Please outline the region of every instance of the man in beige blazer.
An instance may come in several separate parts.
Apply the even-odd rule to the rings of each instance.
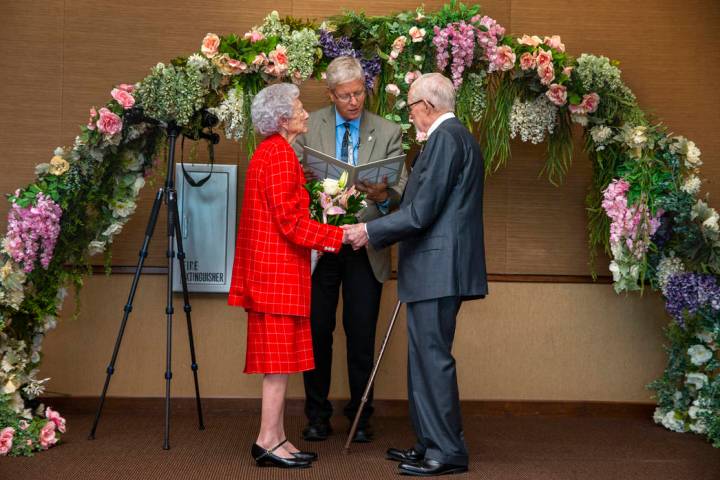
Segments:
[[[316,369],[304,374],[306,398],[305,408],[308,424],[302,433],[305,439],[311,441],[325,440],[332,431],[330,424],[332,406],[328,399],[330,389],[333,335],[336,323],[336,315],[341,285],[343,298],[343,326],[346,334],[348,374],[351,398],[344,410],[345,415],[351,422],[357,411],[373,365],[376,327],[383,282],[389,278],[391,270],[390,248],[377,250],[370,246],[354,251],[350,245],[344,245],[338,255],[322,255],[312,276],[311,325]],[[302,147],[306,145],[336,158],[357,165],[402,154],[401,130],[399,126],[363,109],[366,96],[365,77],[360,62],[353,57],[338,57],[329,64],[327,71],[328,94],[334,104],[311,113],[308,123],[308,133],[298,136],[293,146],[302,160]],[[386,184],[357,184],[357,188],[365,192],[368,206],[360,212],[360,222],[366,222],[387,214],[399,204],[407,176],[403,170],[399,184],[389,189]],[[369,420],[373,410],[371,393],[353,441],[368,442],[373,438]]]

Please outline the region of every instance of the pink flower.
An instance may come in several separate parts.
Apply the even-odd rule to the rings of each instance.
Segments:
[[[555,78],[553,66],[551,62],[550,64],[543,64],[539,65],[537,69],[540,80],[543,85],[550,85]]]
[[[416,131],[416,141],[421,142],[423,142],[427,140],[427,133],[422,131],[418,131],[420,130]]]
[[[416,71],[407,72],[405,75],[404,79],[405,83],[409,85],[419,78],[422,74],[420,71],[416,70]]]
[[[401,92],[398,86],[394,84],[388,84],[385,89],[386,92],[395,96],[399,96]]]
[[[565,52],[565,45],[561,41],[561,37],[558,35],[554,35],[550,37],[544,37],[543,43],[548,46],[561,52]]]
[[[13,441],[15,430],[11,427],[7,427],[0,432],[0,455],[4,456],[8,454],[12,449]]]
[[[562,71],[562,74],[568,77],[570,77],[574,67],[570,66],[566,66],[568,67],[564,67]]]
[[[552,84],[549,88],[546,93],[547,98],[554,104],[558,106],[562,106],[566,103],[567,99],[567,88],[564,86],[556,84]]]
[[[268,65],[264,68],[265,73],[279,78],[286,74],[288,67],[287,51],[285,47],[279,44],[275,49],[268,54]]]
[[[578,105],[570,105],[569,108],[571,113],[580,115],[584,115],[595,112],[599,105],[600,98],[598,94],[593,92],[589,94],[585,94],[580,104]]]
[[[407,39],[408,38],[403,35],[396,38],[393,42],[392,46],[392,50],[396,50],[400,54],[404,49],[406,45]]]
[[[536,68],[536,60],[535,56],[528,52],[526,52],[521,55],[520,60],[520,65],[522,70],[528,70]]]
[[[537,63],[539,66],[542,65],[546,65],[550,64],[551,65],[553,61],[552,53],[551,51],[547,51],[541,48],[539,48],[537,54]]]
[[[260,52],[262,53],[257,54],[253,60],[251,65],[258,67],[267,64],[268,60],[267,55],[266,57],[265,53]]]
[[[123,90],[129,93],[133,93],[135,89],[135,86],[131,84],[119,84],[117,87],[118,89]]]
[[[341,215],[346,213],[346,210],[339,206],[332,206],[327,209],[326,209],[325,213],[328,215]]]
[[[206,57],[211,58],[217,54],[220,43],[220,39],[217,35],[212,33],[208,33],[203,39],[201,47],[201,51]]]
[[[238,74],[242,73],[248,69],[247,63],[234,59],[230,58],[227,61],[227,65],[233,74]]]
[[[422,28],[419,28],[415,26],[414,26],[409,29],[409,34],[412,39],[412,42],[416,43],[421,42],[422,42],[426,34],[426,30]]]
[[[53,410],[49,407],[45,411],[46,418],[54,423],[57,428],[61,433],[65,433],[66,429],[66,421],[58,412]]]
[[[48,421],[42,428],[39,435],[39,440],[41,445],[43,449],[47,449],[58,441],[55,432],[56,426],[52,421]]]
[[[350,197],[355,195],[357,193],[354,185],[351,186],[351,187],[344,192],[342,194],[338,200],[338,203],[342,208],[347,209],[348,205],[348,201]]]
[[[29,423],[25,420],[20,420],[19,423],[19,428],[24,431],[25,429],[26,431],[29,426]]]
[[[122,129],[122,121],[120,117],[108,109],[104,107],[99,110],[99,118],[96,123],[98,130],[102,133],[111,136],[119,133]]]
[[[111,91],[111,96],[126,110],[132,108],[135,103],[135,99],[130,93],[125,90],[120,89],[116,88]]]
[[[496,57],[494,62],[497,67],[502,71],[508,71],[514,68],[514,66],[516,59],[516,55],[510,46],[504,45],[497,48]]]
[[[319,196],[320,202],[321,207],[325,210],[326,210],[332,206],[332,200],[331,196],[324,192],[320,192]]]
[[[90,117],[88,121],[87,128],[91,130],[95,130],[96,129],[95,120],[96,122],[97,112],[94,106],[90,110]]]
[[[255,42],[265,39],[264,35],[260,32],[256,30],[252,30],[252,31],[245,33],[244,38],[250,40],[251,43],[257,43]]]
[[[540,45],[542,41],[538,36],[532,35],[534,36],[529,36],[525,34],[520,38],[518,39],[517,40],[520,45],[527,45],[532,47],[536,47]]]
[[[28,439],[26,442],[26,445],[31,447],[33,444],[32,440]]]

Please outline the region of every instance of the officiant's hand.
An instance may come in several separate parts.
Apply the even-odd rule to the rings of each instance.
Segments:
[[[358,223],[360,224],[348,225],[344,225],[341,227],[344,231],[344,237],[352,246],[355,251],[365,246],[368,242],[368,237],[367,233],[365,229],[365,223]]]
[[[356,185],[357,190],[365,193],[367,199],[371,200],[377,203],[382,203],[389,197],[387,181],[387,177],[383,177],[383,183],[373,183],[358,181]]]

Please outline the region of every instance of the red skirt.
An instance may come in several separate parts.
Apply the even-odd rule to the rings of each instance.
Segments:
[[[295,373],[315,369],[310,322],[309,317],[281,315],[260,312],[248,311],[248,320],[246,362],[244,373],[280,374]]]

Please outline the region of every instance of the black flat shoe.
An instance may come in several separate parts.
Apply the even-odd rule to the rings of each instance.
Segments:
[[[418,452],[412,448],[405,450],[398,449],[394,448],[389,448],[386,452],[386,459],[401,462],[406,462],[410,463],[423,461],[425,455]]]
[[[319,421],[317,422],[312,422],[303,430],[302,434],[305,441],[322,441],[326,440],[333,431],[328,421]]]
[[[253,444],[251,450],[251,454],[258,466],[264,467],[267,466],[272,466],[282,468],[307,468],[311,466],[310,461],[300,459],[296,457],[294,458],[283,458],[272,453],[288,441],[286,439],[271,449],[267,450],[257,444]]]
[[[295,458],[306,461],[310,462],[314,462],[318,459],[318,455],[316,452],[304,451],[300,451],[296,452],[290,452]]]
[[[434,460],[429,459],[425,459],[417,463],[404,462],[399,464],[400,473],[404,475],[417,476],[435,476],[462,473],[469,471],[467,466],[459,465],[444,464]]]

